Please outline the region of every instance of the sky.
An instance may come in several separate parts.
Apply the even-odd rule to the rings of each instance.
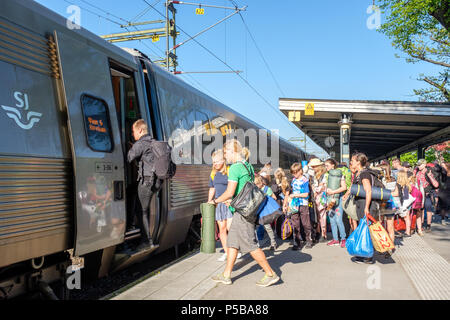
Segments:
[[[230,7],[234,7],[233,2],[240,8],[247,6],[245,10],[197,37],[196,40],[224,62],[217,59],[193,40],[177,48],[179,69],[187,72],[210,71],[230,71],[223,62],[235,70],[244,71],[240,74],[255,90],[234,73],[211,73],[179,75],[183,80],[268,129],[278,129],[281,137],[286,139],[303,137],[303,133],[278,110],[278,98],[373,100],[387,100],[418,101],[412,90],[426,87],[417,79],[420,73],[434,73],[438,69],[426,63],[409,64],[402,58],[396,58],[395,54],[405,56],[393,48],[389,39],[374,29],[368,29],[367,20],[373,18],[373,12],[368,13],[368,7],[372,5],[372,0],[319,1],[299,0],[271,1],[267,0],[189,0],[185,2]],[[72,12],[68,12],[68,6],[77,5],[81,10],[81,27],[99,35],[126,32],[119,24],[164,19],[156,10],[165,13],[164,0],[34,0],[67,18],[72,17]],[[203,7],[205,15],[195,15],[196,6],[177,4],[176,23],[180,31],[177,44],[190,38],[184,32],[192,36],[229,15],[232,10]],[[117,46],[136,48],[155,60],[164,54],[166,42],[161,36],[160,41],[154,43],[150,40],[122,42]],[[323,157],[326,153],[308,138],[306,151]],[[139,30],[154,28],[162,25],[153,24],[145,26],[137,26]],[[304,142],[293,142],[303,147]]]

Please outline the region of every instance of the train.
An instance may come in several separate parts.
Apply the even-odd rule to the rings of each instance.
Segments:
[[[145,259],[156,257],[158,253],[183,243],[194,223],[199,221],[201,203],[207,200],[211,166],[203,159],[197,159],[194,151],[198,137],[211,135],[226,138],[240,130],[256,129],[266,131],[268,141],[279,140],[279,164],[286,169],[290,163],[307,159],[308,155],[299,148],[221,103],[196,89],[154,63],[143,53],[134,49],[119,48],[84,29],[68,28],[65,18],[31,0],[2,0],[0,4],[0,128],[1,135],[0,146],[0,299],[7,299],[38,290],[52,294],[49,284],[68,279],[74,259],[82,259],[85,272],[99,279]],[[175,176],[164,183],[160,191],[153,198],[149,217],[150,235],[155,245],[150,251],[126,253],[121,251],[123,245],[140,237],[140,231],[129,222],[136,198],[136,165],[126,163],[126,156],[130,147],[132,123],[142,117],[148,124],[150,133],[155,139],[168,141],[179,159]],[[208,147],[207,139],[199,139],[201,151]],[[264,164],[257,162],[255,168]]]

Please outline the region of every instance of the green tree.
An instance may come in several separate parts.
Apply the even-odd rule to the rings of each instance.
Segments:
[[[400,155],[400,160],[402,163],[406,161],[407,162],[413,167],[415,166],[418,160],[417,155],[417,151],[412,151],[414,152],[408,152]]]
[[[429,85],[427,88],[414,90],[414,93],[423,101],[450,101],[450,87],[449,83],[450,65],[450,2],[447,0],[376,0],[385,17],[386,22],[382,24],[379,31],[389,37],[392,41],[393,46],[407,55],[406,61],[410,63],[426,62],[441,67],[440,71],[436,74],[430,75],[420,74],[418,80],[424,81]]]

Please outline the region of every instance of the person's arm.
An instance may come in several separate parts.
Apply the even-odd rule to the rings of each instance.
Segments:
[[[346,184],[345,180],[342,180],[341,178],[341,186],[340,188],[335,190],[327,189],[327,195],[331,195],[338,194],[347,190]]]
[[[215,188],[211,187],[209,188],[208,201],[209,202],[211,202],[214,198],[216,189],[215,191]]]
[[[215,201],[216,203],[225,202],[228,200],[232,199],[233,195],[234,196],[237,186],[238,183],[234,181],[230,181],[229,179],[226,191],[218,198]]]
[[[292,198],[304,198],[308,197],[309,193],[301,193],[299,194],[293,194],[289,196]]]
[[[396,185],[394,191],[391,193],[392,197],[399,197],[399,194],[398,185]]]
[[[426,174],[430,180],[430,181],[434,188],[438,188],[439,186],[439,182],[434,178],[433,174],[429,171],[427,171]]]
[[[274,200],[277,200],[277,198],[273,192],[271,196]]]
[[[136,143],[134,143],[132,147],[129,151],[127,157],[128,162],[130,163],[134,160],[142,156],[143,150],[141,143],[140,144],[138,140]]]
[[[370,213],[369,209],[370,207],[372,192],[372,188],[371,183],[369,179],[362,179],[363,188],[364,188],[366,195],[365,199],[365,203],[364,214],[366,215]]]

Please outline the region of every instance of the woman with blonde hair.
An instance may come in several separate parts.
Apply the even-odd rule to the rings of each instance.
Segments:
[[[255,224],[247,221],[240,213],[233,215],[233,220],[228,235],[227,242],[228,252],[226,266],[224,271],[211,279],[228,285],[232,283],[231,278],[231,273],[239,250],[244,254],[248,252],[262,268],[265,273],[264,277],[255,284],[265,287],[269,286],[279,281],[280,279],[271,268],[267,260],[263,251],[259,248],[255,230]],[[229,172],[227,189],[220,197],[212,201],[213,204],[223,203],[237,196],[241,191],[246,183],[254,180],[255,175],[253,166],[245,160],[249,153],[248,148],[243,148],[238,140],[234,139],[227,141],[224,146],[225,157],[228,163],[232,163]],[[235,210],[230,205],[230,209],[233,213]]]
[[[209,180],[209,193],[208,202],[221,196],[226,190],[228,183],[228,168],[225,162],[224,154],[222,149],[219,149],[212,154],[213,165]],[[215,218],[219,227],[220,240],[225,253],[217,261],[225,261],[227,256],[227,248],[226,243],[227,239],[227,235],[231,225],[233,215],[225,203],[219,203],[216,207]]]
[[[322,237],[320,242],[327,242],[327,232],[326,217],[327,219],[326,210],[326,195],[324,199],[324,193],[326,194],[327,186],[326,172],[326,168],[324,164],[319,158],[314,158],[309,162],[308,166],[314,170],[314,174],[312,188],[314,196],[314,200],[316,207],[316,213],[318,217]]]
[[[403,195],[403,196],[411,194],[412,190],[412,186],[410,180],[406,171],[402,169],[398,171],[397,176],[397,184],[396,188],[392,194],[392,196],[396,197],[400,197],[400,191]],[[406,228],[405,232],[405,236],[409,237],[411,234],[411,221],[410,217],[409,210],[408,211],[404,217]]]

